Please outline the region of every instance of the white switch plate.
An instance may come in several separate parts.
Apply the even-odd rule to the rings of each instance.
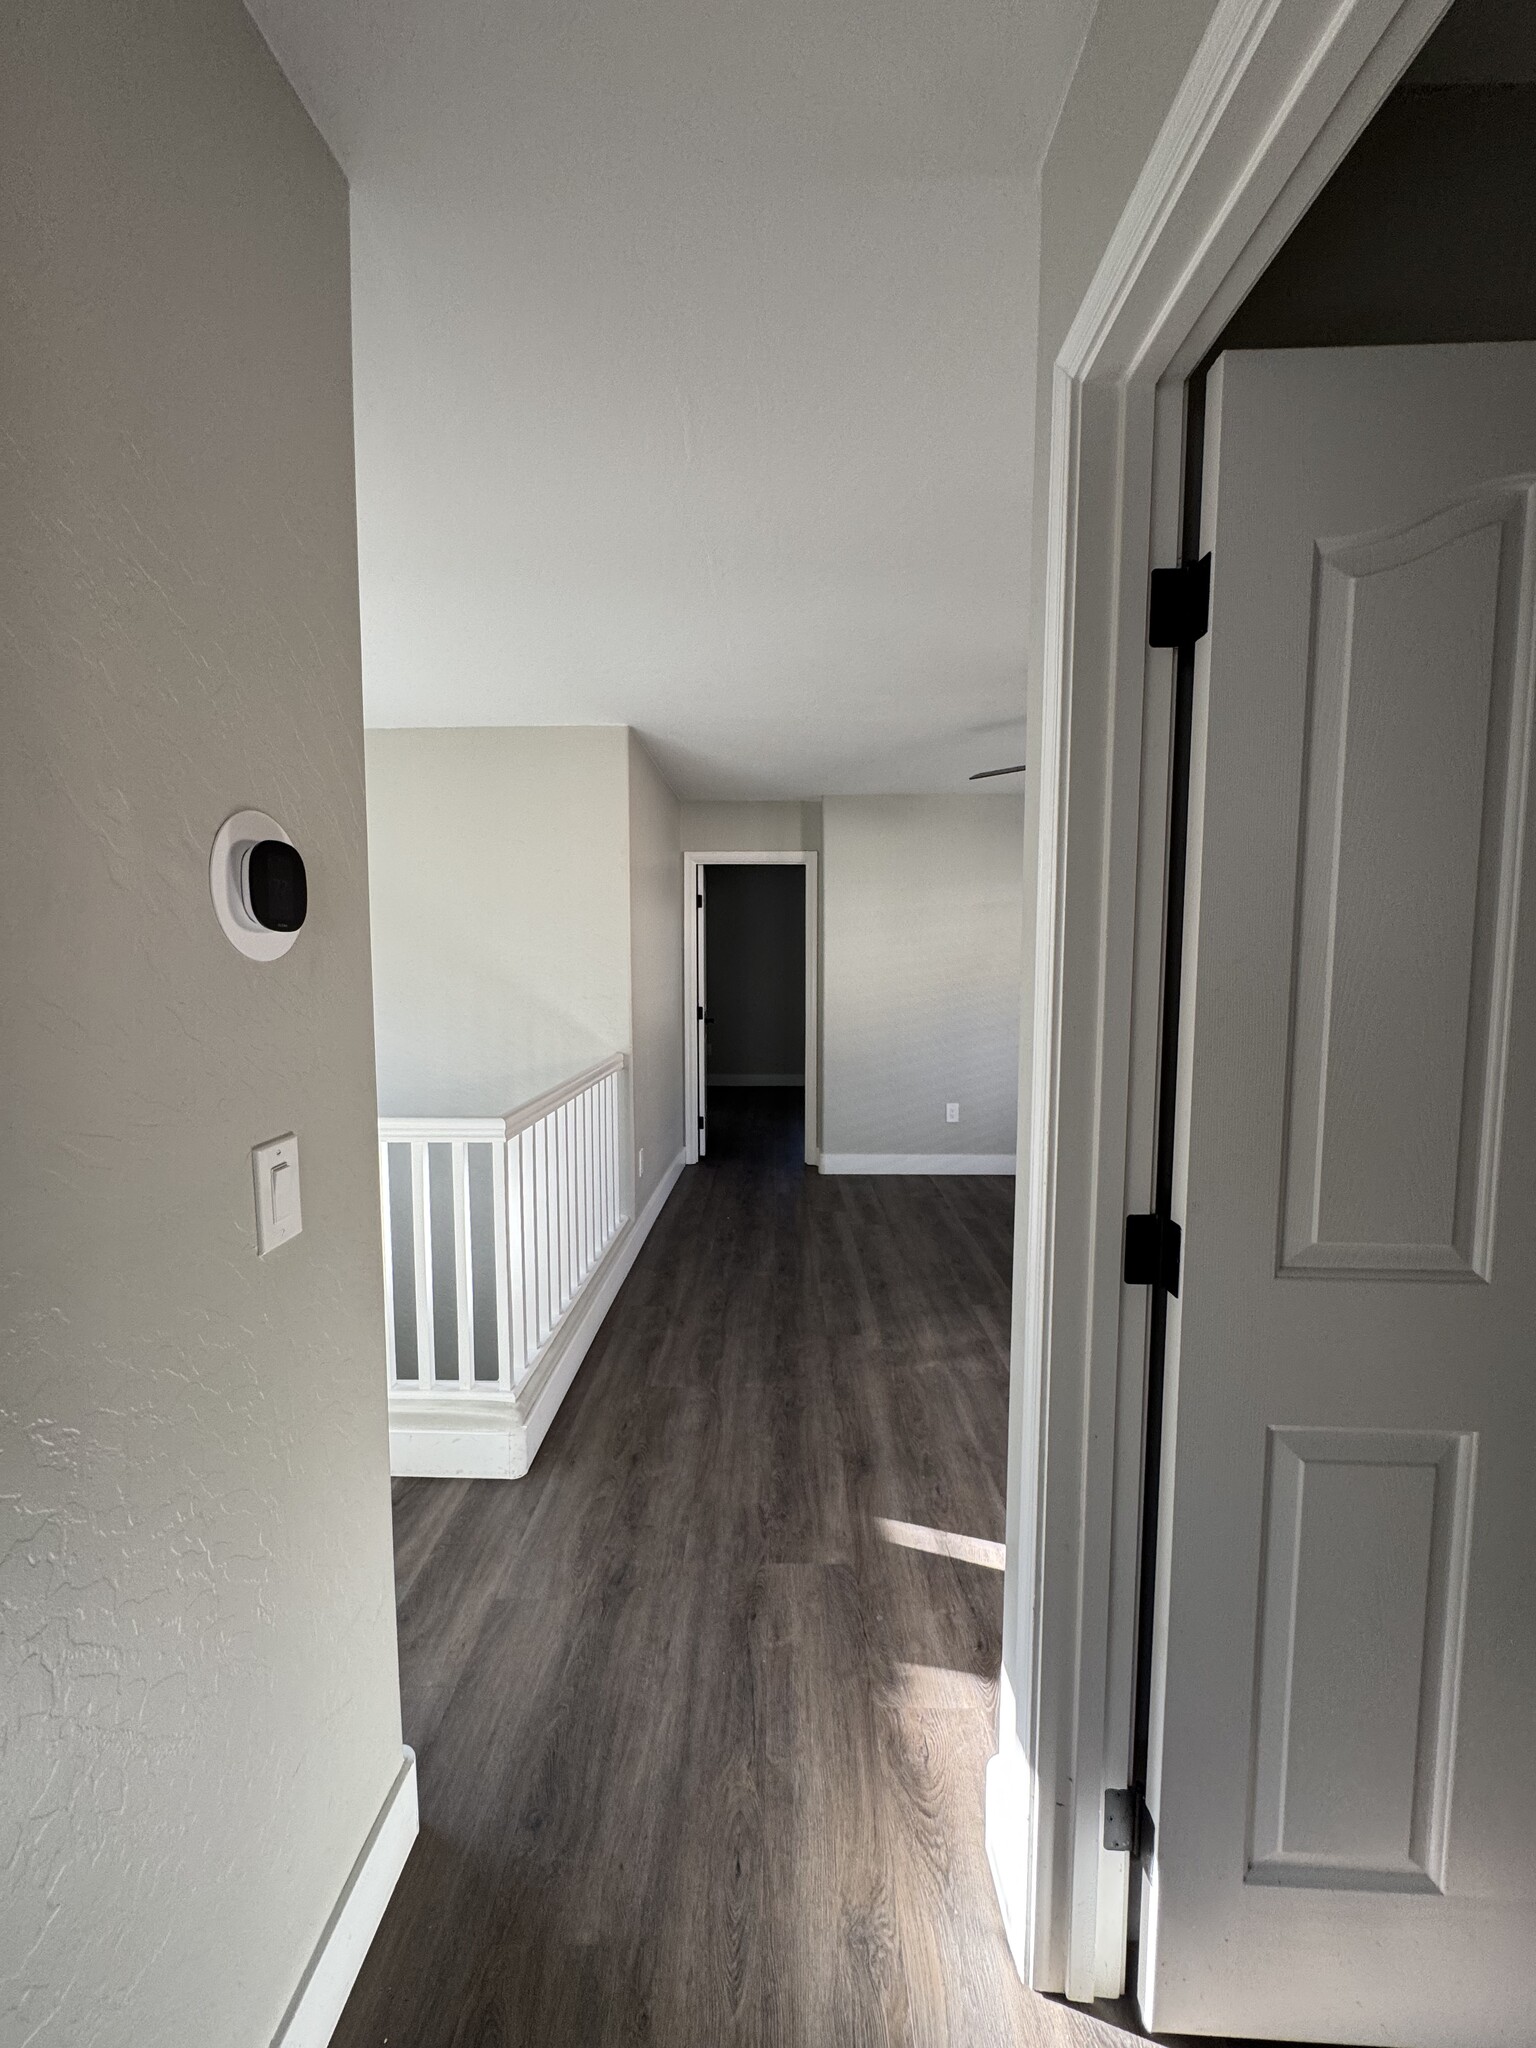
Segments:
[[[643,1148],[640,1148],[637,1156],[637,1178],[643,1178],[644,1172],[644,1153]]]
[[[957,1124],[959,1120],[959,1102],[948,1102],[946,1106],[946,1122],[950,1124]]]
[[[291,1133],[253,1148],[252,1161],[255,1192],[258,1252],[262,1257],[301,1232],[302,1223],[297,1136]]]

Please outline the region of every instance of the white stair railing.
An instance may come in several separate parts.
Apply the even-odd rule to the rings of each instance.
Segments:
[[[618,1054],[501,1118],[379,1119],[388,1384],[391,1397],[407,1402],[418,1396],[515,1396],[627,1220],[625,1055]]]

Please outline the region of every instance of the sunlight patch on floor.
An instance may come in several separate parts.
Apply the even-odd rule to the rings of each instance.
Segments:
[[[893,1702],[906,1710],[952,1712],[959,1709],[976,1710],[990,1719],[995,1709],[995,1682],[969,1672],[946,1667],[903,1661],[896,1665],[896,1691]]]
[[[999,1571],[1005,1568],[1005,1546],[1000,1543],[884,1517],[876,1517],[875,1526],[883,1539],[894,1545]]]

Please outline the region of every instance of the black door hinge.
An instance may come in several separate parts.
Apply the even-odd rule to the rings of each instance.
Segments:
[[[1151,1846],[1152,1823],[1141,1792],[1135,1788],[1106,1790],[1104,1796],[1104,1816],[1103,1845],[1106,1850],[1129,1853],[1133,1859],[1140,1858],[1144,1846]]]
[[[1152,1214],[1138,1214],[1127,1217],[1124,1242],[1123,1276],[1126,1285],[1163,1287],[1169,1295],[1178,1298],[1181,1264],[1181,1227],[1171,1219]]]
[[[1155,648],[1178,648],[1192,646],[1208,632],[1210,603],[1211,557],[1209,552],[1196,563],[1151,572],[1148,631],[1149,645]]]
[[[699,1130],[703,1130],[705,1126],[705,1120],[702,1114],[698,1116],[697,1122]]]
[[[703,1021],[705,1015],[702,1004],[697,1005],[697,1017],[699,1021]]]

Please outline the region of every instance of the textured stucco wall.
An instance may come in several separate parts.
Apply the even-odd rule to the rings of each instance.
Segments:
[[[679,803],[637,736],[629,734],[630,933],[633,1138],[636,1151],[644,1153],[645,1168],[636,1185],[639,1207],[649,1199],[662,1172],[676,1159],[684,1143],[682,1005],[682,871]]]
[[[823,1146],[835,1154],[1012,1153],[1016,1126],[1021,957],[1021,800],[1010,794],[830,799],[824,802]],[[960,1123],[946,1124],[945,1103],[960,1102]]]
[[[0,2042],[66,2048],[205,2048],[269,2042],[400,1764],[382,1337],[351,430],[347,196],[343,180],[236,0],[35,0],[0,15],[0,958],[0,1895]],[[286,960],[262,967],[236,956],[213,919],[206,865],[216,827],[246,804],[276,812],[310,863],[312,919]],[[292,1128],[301,1140],[305,1232],[267,1260],[256,1259],[249,1147]]]
[[[505,1112],[630,1043],[629,738],[625,726],[381,729],[367,736],[369,841],[380,1110],[389,1115],[485,1115]]]

